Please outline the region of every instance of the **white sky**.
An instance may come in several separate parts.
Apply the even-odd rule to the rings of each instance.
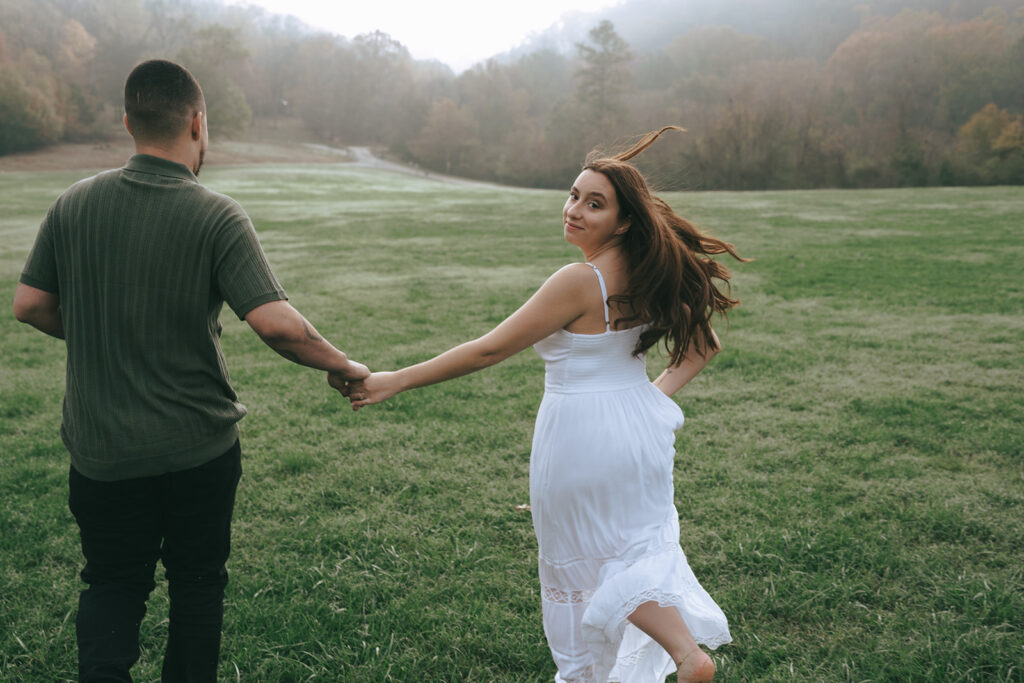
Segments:
[[[487,58],[518,45],[533,32],[540,32],[559,20],[569,10],[595,11],[619,4],[620,0],[229,0],[229,4],[255,4],[277,14],[293,15],[312,27],[352,38],[360,34],[380,30],[404,45],[416,59],[436,59],[447,64],[458,73]]]

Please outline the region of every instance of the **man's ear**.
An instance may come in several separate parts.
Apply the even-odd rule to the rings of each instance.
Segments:
[[[133,137],[135,137],[134,136],[129,125],[127,117],[127,113],[123,114],[123,124],[127,132]]]
[[[191,128],[190,130],[192,139],[197,141],[201,139],[203,130],[202,121],[203,114],[201,111],[197,111],[193,116],[191,123]]]

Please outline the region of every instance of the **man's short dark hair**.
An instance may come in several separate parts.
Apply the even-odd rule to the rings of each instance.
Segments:
[[[189,71],[177,64],[166,60],[155,59],[141,63],[134,68],[126,80],[124,94],[124,105],[129,127],[135,138],[150,141],[166,142],[177,138],[188,126],[196,112],[205,110],[204,98],[199,84]]]

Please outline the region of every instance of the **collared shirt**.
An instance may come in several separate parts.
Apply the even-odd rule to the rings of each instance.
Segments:
[[[186,166],[155,156],[135,154],[122,169],[109,170],[70,186],[49,208],[19,281],[59,296],[67,347],[66,387],[61,432],[75,468],[89,478],[108,481],[154,475],[197,466],[225,452],[237,438],[237,423],[246,413],[231,386],[221,347],[219,314],[225,300],[239,318],[263,303],[287,298],[267,262],[249,217],[236,201],[203,187]]]

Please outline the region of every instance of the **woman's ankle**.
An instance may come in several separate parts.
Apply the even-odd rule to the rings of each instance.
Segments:
[[[712,659],[700,647],[696,647],[681,658],[675,660],[679,683],[708,683],[713,680],[716,668]]]

